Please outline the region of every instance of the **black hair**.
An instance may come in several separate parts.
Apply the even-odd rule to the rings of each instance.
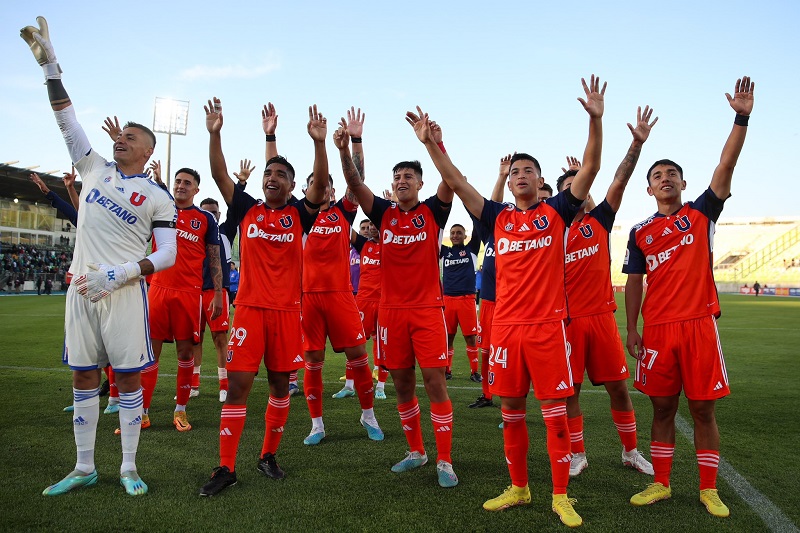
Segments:
[[[268,168],[271,164],[276,163],[281,164],[287,167],[290,180],[294,183],[295,177],[295,171],[292,165],[288,161],[287,159],[282,156],[278,155],[271,158],[267,161],[265,168],[265,173]]]
[[[359,222],[359,226],[364,223],[367,222],[367,223],[371,222],[370,219],[364,219]]]
[[[310,185],[310,181],[314,174],[312,173],[308,175],[306,182],[306,186]],[[328,174],[330,175],[328,175],[331,187],[333,187],[334,182],[333,181],[332,175]]]
[[[510,164],[509,169],[517,161],[522,160],[534,162],[533,163],[538,172],[541,178],[541,167],[538,161],[532,156],[528,154],[524,153],[515,153],[510,160]]]
[[[417,159],[413,161],[402,161],[395,165],[392,170],[393,175],[400,169],[410,169],[414,171],[421,180],[423,175],[423,171],[420,163]]]
[[[212,198],[206,198],[200,202],[200,205],[212,205],[219,206],[219,205],[218,201]]]
[[[540,190],[544,190],[548,192],[552,197],[553,193],[553,189],[552,188],[549,184],[545,183],[544,183]]]
[[[124,128],[135,128],[140,130],[144,132],[150,139],[152,143],[152,147],[155,148],[156,144],[156,138],[154,134],[150,129],[143,125],[132,121],[128,121],[124,126]]]
[[[556,188],[561,193],[563,183],[567,178],[572,177],[577,175],[578,171],[576,170],[569,170],[557,179]],[[552,195],[552,189],[551,192]]]
[[[195,170],[190,168],[185,167],[180,169],[174,174],[176,178],[178,174],[183,173],[191,175],[196,181],[197,185],[201,184],[200,183],[200,177],[199,173]]]
[[[456,227],[460,227],[461,229],[465,231],[465,227],[463,225],[456,223],[451,226],[451,230]]]
[[[678,171],[682,180],[683,180],[683,171],[682,167],[673,161],[668,159],[661,159],[652,164],[650,168],[648,169],[646,177],[649,186],[649,179],[652,171],[656,166],[663,165],[670,165],[675,167]]]

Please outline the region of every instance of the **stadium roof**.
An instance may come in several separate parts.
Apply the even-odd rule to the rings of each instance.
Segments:
[[[29,176],[34,169],[18,167],[3,163],[0,166],[0,198],[16,199],[32,202],[44,201],[45,199],[38,187],[30,180]],[[37,172],[46,185],[63,199],[69,201],[67,190],[62,181],[62,177],[43,172]],[[76,190],[80,192],[82,185],[80,181],[75,181]]]

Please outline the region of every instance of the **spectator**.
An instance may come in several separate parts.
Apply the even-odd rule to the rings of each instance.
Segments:
[[[240,274],[236,267],[236,263],[232,262],[230,264],[230,276],[229,299],[231,304],[235,307],[235,299],[238,289]]]

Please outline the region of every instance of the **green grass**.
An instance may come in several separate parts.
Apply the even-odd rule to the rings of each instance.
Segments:
[[[75,456],[70,417],[60,410],[71,401],[71,375],[60,364],[63,329],[63,297],[0,297],[0,333],[4,346],[0,360],[0,467],[0,530],[35,530],[132,531],[221,529],[287,531],[459,531],[565,531],[549,507],[550,477],[545,445],[545,432],[535,400],[529,400],[530,469],[533,505],[490,514],[480,509],[483,501],[497,495],[508,485],[498,407],[475,410],[465,408],[479,393],[479,387],[469,381],[462,340],[456,347],[455,378],[448,383],[455,410],[454,463],[461,485],[447,490],[438,487],[433,463],[408,474],[393,475],[389,469],[406,451],[391,384],[387,385],[387,401],[376,401],[376,414],[387,436],[382,444],[369,441],[359,423],[358,399],[333,400],[344,365],[342,356],[330,354],[324,371],[326,438],[317,448],[301,444],[311,425],[303,397],[294,397],[278,458],[288,477],[280,483],[265,478],[254,469],[263,435],[267,385],[259,378],[250,397],[248,419],[240,447],[237,485],[213,499],[200,499],[196,493],[217,463],[219,411],[215,365],[210,339],[206,341],[202,394],[188,405],[193,431],[180,435],[171,426],[174,386],[175,362],[174,349],[167,345],[161,364],[162,374],[151,411],[153,427],[143,432],[137,464],[151,491],[145,498],[127,498],[117,480],[121,452],[118,438],[113,435],[118,417],[101,415],[96,458],[100,480],[97,486],[60,497],[44,498],[40,492],[73,468]],[[800,300],[722,295],[723,317],[719,324],[733,395],[719,402],[717,413],[722,439],[722,456],[793,521],[800,524],[798,430],[796,409],[800,402],[800,357]],[[610,415],[607,395],[586,382],[582,397],[589,468],[568,486],[589,531],[766,531],[766,526],[721,478],[718,487],[733,516],[724,522],[708,515],[697,500],[698,477],[693,445],[678,434],[672,481],[673,498],[649,508],[633,508],[627,500],[651,479],[620,466],[620,446]],[[648,457],[651,410],[648,399],[634,392],[641,447]],[[429,452],[435,451],[425,394],[420,393],[424,433]],[[683,401],[680,415],[690,420]]]

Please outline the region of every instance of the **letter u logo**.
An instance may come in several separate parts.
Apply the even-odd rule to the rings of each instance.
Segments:
[[[422,229],[424,227],[425,221],[423,216],[422,215],[418,215],[414,217],[413,217],[411,221],[414,226],[418,229]]]
[[[130,198],[130,201],[132,205],[137,206],[141,206],[146,199],[146,196],[140,194],[136,192],[133,192]]]
[[[291,228],[293,224],[293,220],[290,216],[286,215],[283,215],[279,220],[280,225],[285,229],[287,229]]]
[[[579,226],[579,230],[583,237],[587,238],[587,239],[592,237],[593,233],[591,226],[587,225],[581,225],[583,226]]]
[[[677,229],[683,232],[685,232],[689,230],[691,226],[690,222],[687,216],[683,215],[675,220],[674,223]]]
[[[328,214],[326,218],[331,222],[335,222],[339,221],[339,217],[337,213],[333,212],[329,214]]]
[[[542,216],[535,219],[533,221],[534,226],[539,230],[544,230],[549,226],[549,222],[547,216],[548,215],[542,215]]]

